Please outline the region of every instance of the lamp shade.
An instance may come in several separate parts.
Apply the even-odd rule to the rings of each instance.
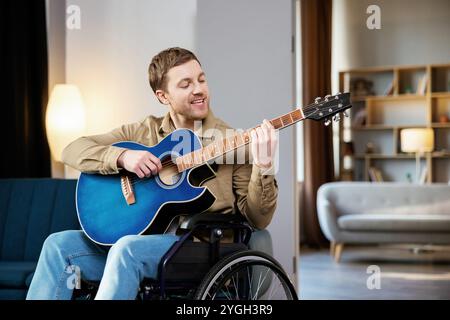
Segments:
[[[46,131],[52,156],[57,161],[61,162],[61,158],[62,150],[71,142],[82,135],[83,135],[85,128],[85,111],[81,95],[79,90],[75,85],[59,84],[53,88],[48,104],[46,114]]]
[[[419,152],[417,153],[425,152],[429,152],[433,151],[434,147],[434,133],[432,129],[428,128],[413,128],[409,129],[405,129],[401,130],[401,150],[404,152]]]

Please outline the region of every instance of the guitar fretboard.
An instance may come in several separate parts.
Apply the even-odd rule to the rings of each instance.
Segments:
[[[245,145],[251,142],[251,138],[250,131],[258,127],[255,127],[243,132],[237,132],[230,136],[211,143],[207,146],[182,156],[176,158],[176,164],[179,172],[201,165],[207,162]],[[301,120],[305,119],[302,109],[297,109],[289,113],[269,121],[277,131],[278,130],[285,128]]]

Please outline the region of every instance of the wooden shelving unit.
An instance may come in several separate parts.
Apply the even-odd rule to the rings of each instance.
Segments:
[[[450,64],[401,66],[366,68],[341,71],[339,75],[339,86],[341,92],[348,91],[352,92],[352,102],[353,106],[350,110],[350,117],[339,123],[339,171],[341,180],[370,181],[369,168],[375,167],[381,171],[384,181],[402,181],[415,180],[415,155],[402,153],[400,149],[400,133],[403,128],[432,128],[435,136],[435,148],[433,152],[425,155],[421,160],[422,167],[427,166],[426,182],[450,183]],[[372,150],[367,150],[369,143]]]

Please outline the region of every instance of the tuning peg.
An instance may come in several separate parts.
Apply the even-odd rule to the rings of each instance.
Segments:
[[[329,126],[331,122],[331,120],[327,118],[324,123],[325,126]]]
[[[343,113],[344,117],[347,117],[348,119],[349,116],[347,112],[345,110]]]
[[[329,97],[331,97],[331,95],[326,95],[325,97],[325,101],[328,101]]]
[[[320,102],[321,98],[322,97],[316,97],[315,100],[315,104],[318,104]]]

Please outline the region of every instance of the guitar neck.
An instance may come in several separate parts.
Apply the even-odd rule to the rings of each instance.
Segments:
[[[258,126],[241,132],[237,132],[232,135],[211,143],[207,146],[197,150],[176,158],[176,164],[179,172],[181,172],[206,163],[231,151],[250,143],[251,141],[250,131],[260,126]],[[300,108],[286,114],[271,120],[269,120],[275,129],[280,130],[285,128],[295,123],[303,120],[306,118],[301,108]]]

